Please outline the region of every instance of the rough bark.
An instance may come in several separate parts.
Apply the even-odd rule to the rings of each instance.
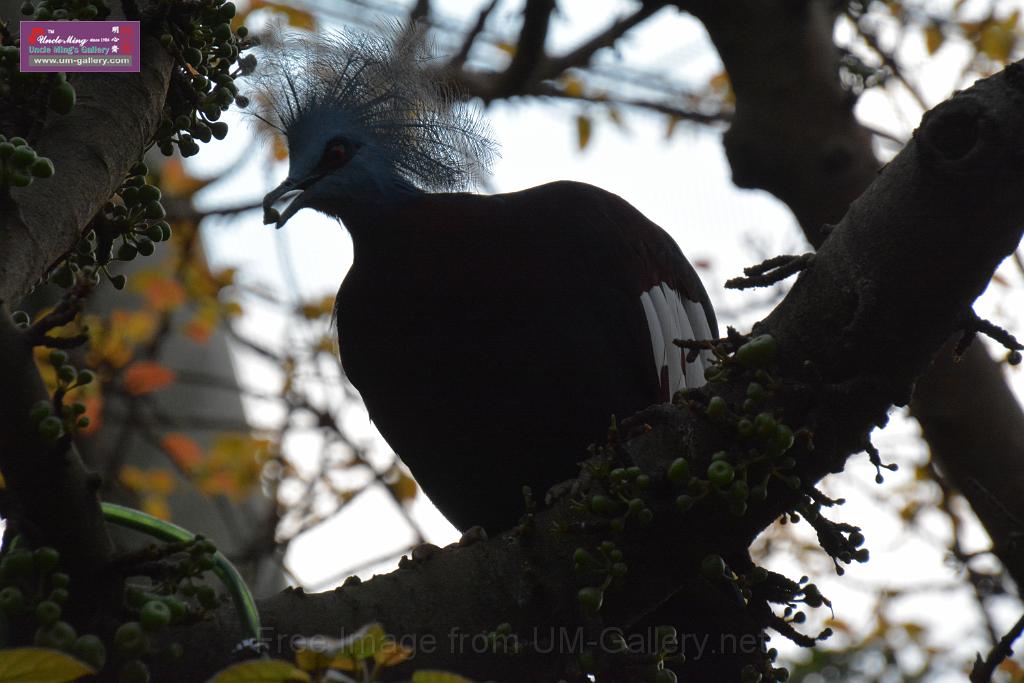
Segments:
[[[832,41],[836,4],[827,0],[723,3],[700,0],[681,0],[675,4],[703,21],[729,73],[736,95],[736,114],[724,140],[736,185],[770,191],[791,208],[811,245],[819,248],[828,233],[823,228],[840,220],[853,200],[874,180],[879,164],[872,150],[870,134],[855,120],[851,95],[841,87],[838,77],[838,53]],[[1018,585],[1024,585],[1024,560],[1012,537],[1024,515],[1024,483],[1003,473],[1018,472],[1022,461],[1021,442],[1013,435],[1024,434],[1024,414],[996,364],[979,344],[974,346],[963,363],[955,364],[951,350],[936,357],[933,369],[922,377],[909,408],[920,422],[925,440],[950,483],[966,497],[993,540],[995,552]]]
[[[57,172],[52,178],[34,182],[28,187],[11,191],[16,207],[4,209],[0,217],[0,303],[16,304],[61,256],[74,246],[83,229],[121,183],[131,165],[139,160],[141,152],[153,137],[165,99],[173,60],[155,38],[143,35],[140,73],[113,73],[77,74],[73,80],[77,95],[77,104],[67,116],[51,115],[37,140],[29,140],[39,154],[53,160]]]

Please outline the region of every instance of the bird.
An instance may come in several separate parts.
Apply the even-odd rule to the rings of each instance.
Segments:
[[[710,351],[689,358],[673,339],[712,340],[719,335],[714,310],[698,274],[669,235],[618,195],[581,182],[558,181],[515,192],[486,195],[468,191],[487,171],[497,151],[482,120],[437,73],[429,44],[412,30],[386,34],[344,32],[280,38],[265,47],[255,78],[252,114],[264,130],[287,141],[289,175],[263,199],[264,221],[280,228],[305,207],[340,220],[352,237],[354,260],[338,292],[334,309],[342,367],[382,436],[407,465],[423,491],[457,529],[481,526],[491,535],[515,526],[524,513],[524,485],[537,495],[577,475],[589,445],[605,438],[613,415],[622,418],[669,398],[678,390],[702,386]]]

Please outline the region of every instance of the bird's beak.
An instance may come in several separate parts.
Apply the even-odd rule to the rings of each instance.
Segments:
[[[278,186],[264,197],[263,203],[264,217],[264,224],[276,223],[276,228],[281,228],[289,218],[302,208],[301,196],[306,187],[311,183],[313,179],[306,179],[302,181],[297,181],[291,178],[287,178]],[[275,203],[281,206],[275,207]]]

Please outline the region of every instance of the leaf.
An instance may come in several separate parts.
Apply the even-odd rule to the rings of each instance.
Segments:
[[[1012,50],[1014,43],[1014,36],[1008,31],[997,25],[991,25],[984,30],[981,35],[979,47],[984,54],[994,61],[1005,62],[1008,58]]]
[[[333,314],[335,299],[335,295],[328,295],[317,301],[309,302],[302,304],[299,308],[301,315],[308,320],[313,320]]]
[[[63,683],[76,680],[84,676],[97,673],[94,669],[65,653],[55,650],[31,647],[0,649],[0,683]]]
[[[178,198],[188,198],[210,183],[215,177],[208,179],[200,179],[188,174],[180,157],[172,157],[163,163],[160,170],[160,187],[163,194],[169,197]]]
[[[306,683],[310,681],[309,675],[288,662],[280,660],[259,660],[244,662],[229,666],[208,679],[207,683],[278,683],[299,682]]]
[[[183,331],[186,336],[194,342],[201,344],[205,344],[210,338],[212,334],[214,326],[204,319],[196,318],[185,324]]]
[[[315,650],[312,646],[315,641],[311,641],[309,648],[299,647],[295,653],[295,660],[298,667],[305,671],[318,671],[326,669],[335,669],[343,671],[355,671],[357,667],[356,661],[352,658],[345,655],[333,655],[324,651],[318,643]]]
[[[389,637],[380,650],[374,654],[374,659],[378,666],[383,667],[388,667],[395,666],[411,658],[414,654],[412,650],[396,642]]]
[[[171,511],[166,497],[155,495],[148,495],[141,498],[140,503],[140,507],[142,511],[156,518],[169,521],[171,517]]]
[[[515,56],[517,52],[517,45],[506,42],[499,42],[496,47],[507,54],[511,57]]]
[[[185,302],[187,295],[184,287],[180,281],[171,277],[155,274],[149,277],[142,278],[136,277],[131,280],[133,289],[142,292],[151,308],[158,311],[172,311],[180,307]]]
[[[389,488],[396,499],[401,502],[408,502],[415,498],[417,491],[417,485],[414,479],[405,472],[401,472],[395,482],[389,484]]]
[[[191,471],[204,460],[204,454],[202,448],[192,439],[183,433],[168,433],[163,436],[161,440],[162,447],[184,471]]]
[[[668,124],[666,128],[666,139],[671,138],[679,122],[682,120],[681,117],[674,115],[670,115],[669,118]]]
[[[281,161],[288,159],[288,147],[285,138],[279,134],[274,134],[271,147],[274,160]]]
[[[581,151],[585,149],[589,143],[592,133],[592,119],[589,117],[584,115],[580,115],[576,118],[578,141],[578,147]]]
[[[421,670],[414,673],[412,677],[412,683],[473,683],[471,680],[460,675],[448,672],[433,670]]]
[[[565,76],[562,80],[563,91],[567,97],[577,98],[583,95],[584,89],[582,81],[578,78],[571,76]]]
[[[925,35],[926,47],[929,55],[933,55],[940,49],[944,42],[945,37],[939,26],[930,23],[925,29]]]
[[[193,472],[194,483],[200,491],[209,495],[225,495],[234,500],[239,500],[249,495],[259,483],[263,465],[270,456],[273,444],[268,439],[259,439],[247,434],[238,434],[226,433],[217,436],[213,444],[207,451],[207,457],[200,468]]]
[[[382,650],[384,645],[388,640],[382,626],[378,623],[370,623],[360,629],[349,638],[343,640],[343,653],[361,660],[373,657]]]
[[[610,120],[614,123],[620,128],[626,130],[625,123],[619,110],[615,107],[609,106],[607,112]]]
[[[138,361],[128,366],[122,373],[122,383],[125,389],[130,395],[137,396],[144,395],[163,388],[174,382],[176,377],[174,371],[159,363],[152,361]]]

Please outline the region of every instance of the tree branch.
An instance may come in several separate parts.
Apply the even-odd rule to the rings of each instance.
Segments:
[[[56,172],[53,178],[32,183],[29,187],[11,191],[18,211],[4,213],[0,218],[0,301],[15,304],[44,273],[47,267],[72,248],[84,227],[111,196],[156,130],[170,78],[172,59],[155,38],[143,36],[140,73],[77,74],[74,80],[78,103],[67,116],[50,116],[37,142],[30,140],[40,154],[53,160]]]
[[[685,453],[699,472],[725,435],[703,411],[658,405],[637,416],[650,426],[622,444],[623,453],[652,477],[650,505],[655,517],[649,526],[631,524],[615,540],[631,567],[623,587],[609,590],[600,614],[604,624],[630,625],[669,597],[685,599],[691,607],[682,617],[687,633],[738,633],[773,622],[775,615],[744,610],[719,584],[702,578],[698,568],[707,553],[721,554],[732,567],[742,568],[746,544],[784,512],[804,501],[807,488],[830,472],[841,471],[848,456],[863,449],[874,426],[885,422],[890,405],[907,403],[914,383],[987,283],[999,262],[1016,248],[1024,228],[1024,180],[1018,151],[1024,146],[1024,64],[1017,64],[937,107],[926,118],[912,141],[855,203],[779,306],[754,331],[773,334],[778,343],[779,375],[789,388],[779,398],[787,423],[813,432],[813,441],[794,449],[797,489],[773,482],[765,502],[753,502],[741,517],[725,514],[713,504],[699,505],[680,516],[664,475],[666,464]],[[492,631],[499,622],[509,622],[524,639],[586,622],[578,613],[573,548],[591,546],[608,535],[608,528],[581,526],[588,518],[567,494],[536,514],[526,533],[511,532],[487,542],[443,552],[373,580],[311,597],[292,590],[260,603],[273,654],[288,653],[288,636],[349,631],[371,621],[382,621],[391,633],[416,638],[414,668],[438,667],[496,680],[546,680],[562,674],[564,651],[528,647],[514,657],[474,653],[466,637]],[[186,637],[204,645],[188,651],[214,653],[231,644],[238,631],[226,621],[197,629]],[[733,680],[738,673],[735,657],[709,655],[695,664],[718,677],[695,680]],[[746,396],[746,380],[735,379],[706,386],[693,396],[718,394],[733,402]],[[188,663],[190,678],[201,679],[216,663],[197,659]],[[595,484],[584,477],[577,484],[585,489]]]
[[[523,22],[514,56],[510,65],[502,75],[500,81],[500,89],[504,91],[515,92],[520,90],[533,79],[538,66],[544,58],[544,49],[551,16],[555,9],[555,0],[527,0],[523,15]]]

